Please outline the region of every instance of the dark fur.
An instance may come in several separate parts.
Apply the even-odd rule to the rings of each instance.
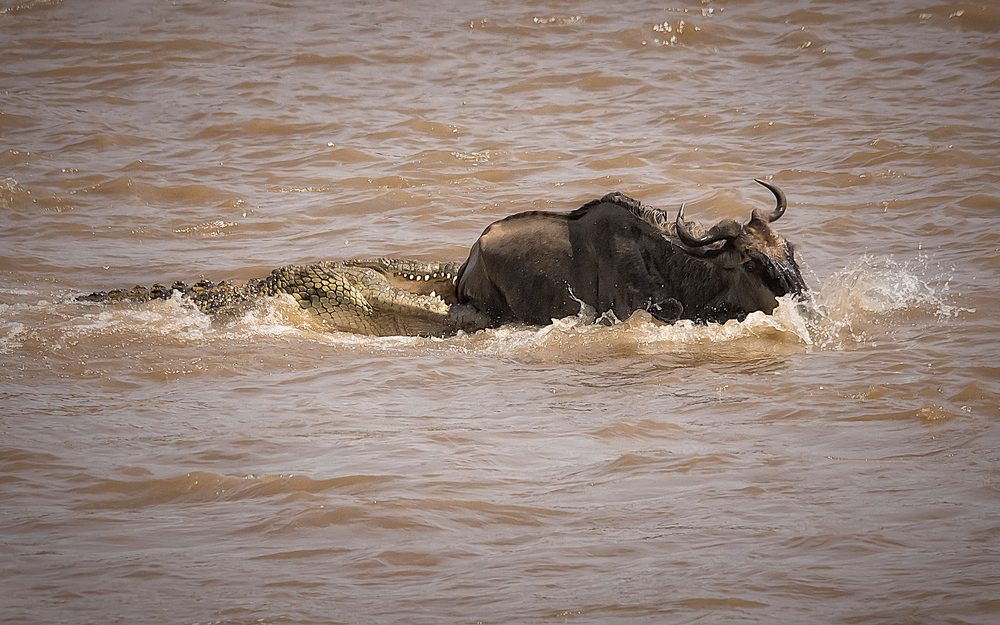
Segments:
[[[758,309],[770,314],[777,305],[776,298],[789,292],[800,293],[806,290],[791,246],[756,215],[745,225],[739,237],[708,248],[687,249],[674,236],[674,226],[666,214],[616,192],[566,214],[533,211],[514,215],[488,226],[476,243],[458,274],[457,293],[459,303],[472,305],[490,318],[493,326],[513,321],[540,325],[581,312],[581,301],[594,309],[598,317],[609,312],[622,321],[638,310],[645,310],[661,321],[671,322],[684,318],[709,323],[741,318]]]

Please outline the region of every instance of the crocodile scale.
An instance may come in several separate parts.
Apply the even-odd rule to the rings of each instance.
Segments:
[[[202,280],[190,286],[178,281],[168,287],[158,284],[148,288],[137,286],[131,289],[120,289],[81,296],[80,300],[107,303],[127,301],[138,302],[170,298],[176,291],[203,312],[217,314],[238,311],[259,296],[289,295],[304,309],[326,321],[337,330],[377,336],[402,335],[441,335],[463,330],[471,331],[485,327],[486,321],[472,307],[457,305],[454,282],[461,263],[441,263],[389,258],[327,261],[304,265],[287,265],[274,270],[265,279],[256,279],[240,284],[224,281],[218,283]]]

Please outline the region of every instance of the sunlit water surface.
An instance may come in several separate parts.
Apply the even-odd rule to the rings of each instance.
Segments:
[[[980,3],[880,2],[484,3],[0,0],[0,614],[4,623],[995,623],[1000,616],[1000,279],[1000,6]],[[286,298],[263,299],[237,319],[212,319],[180,299],[111,307],[75,302],[79,293],[143,283],[258,278],[279,265],[376,255],[459,261],[489,222],[528,209],[568,211],[613,189],[706,222],[738,217],[774,200],[751,179],[768,176],[789,194],[789,211],[774,227],[797,245],[812,297],[723,325],[660,324],[641,314],[609,328],[583,315],[538,328],[513,326],[447,338],[369,338],[334,332]]]

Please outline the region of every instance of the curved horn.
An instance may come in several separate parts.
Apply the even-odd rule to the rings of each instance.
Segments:
[[[767,217],[766,221],[771,222],[778,220],[784,213],[786,208],[786,198],[784,194],[777,186],[765,181],[761,179],[755,179],[756,182],[769,189],[774,195],[776,199],[776,207]]]
[[[684,203],[680,208],[675,222],[676,228],[676,233],[681,242],[688,247],[702,247],[716,242],[722,240],[731,240],[737,238],[742,230],[742,226],[731,220],[724,221],[711,228],[707,233],[700,237],[694,236],[689,230],[683,218]]]

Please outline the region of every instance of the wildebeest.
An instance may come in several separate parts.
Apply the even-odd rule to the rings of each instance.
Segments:
[[[701,322],[724,322],[759,310],[769,314],[777,307],[776,298],[789,293],[801,295],[806,289],[791,245],[768,225],[784,214],[787,199],[778,187],[762,180],[755,180],[773,192],[777,206],[769,213],[755,209],[746,225],[725,219],[704,233],[692,231],[693,224],[683,220],[683,204],[674,220],[661,210],[648,207],[620,193],[612,193],[568,213],[532,211],[513,215],[488,226],[473,247],[457,278],[457,299],[487,315],[494,327],[511,321],[540,325],[581,312],[583,304],[591,307],[599,318],[625,320],[639,309],[666,323],[685,318]]]

